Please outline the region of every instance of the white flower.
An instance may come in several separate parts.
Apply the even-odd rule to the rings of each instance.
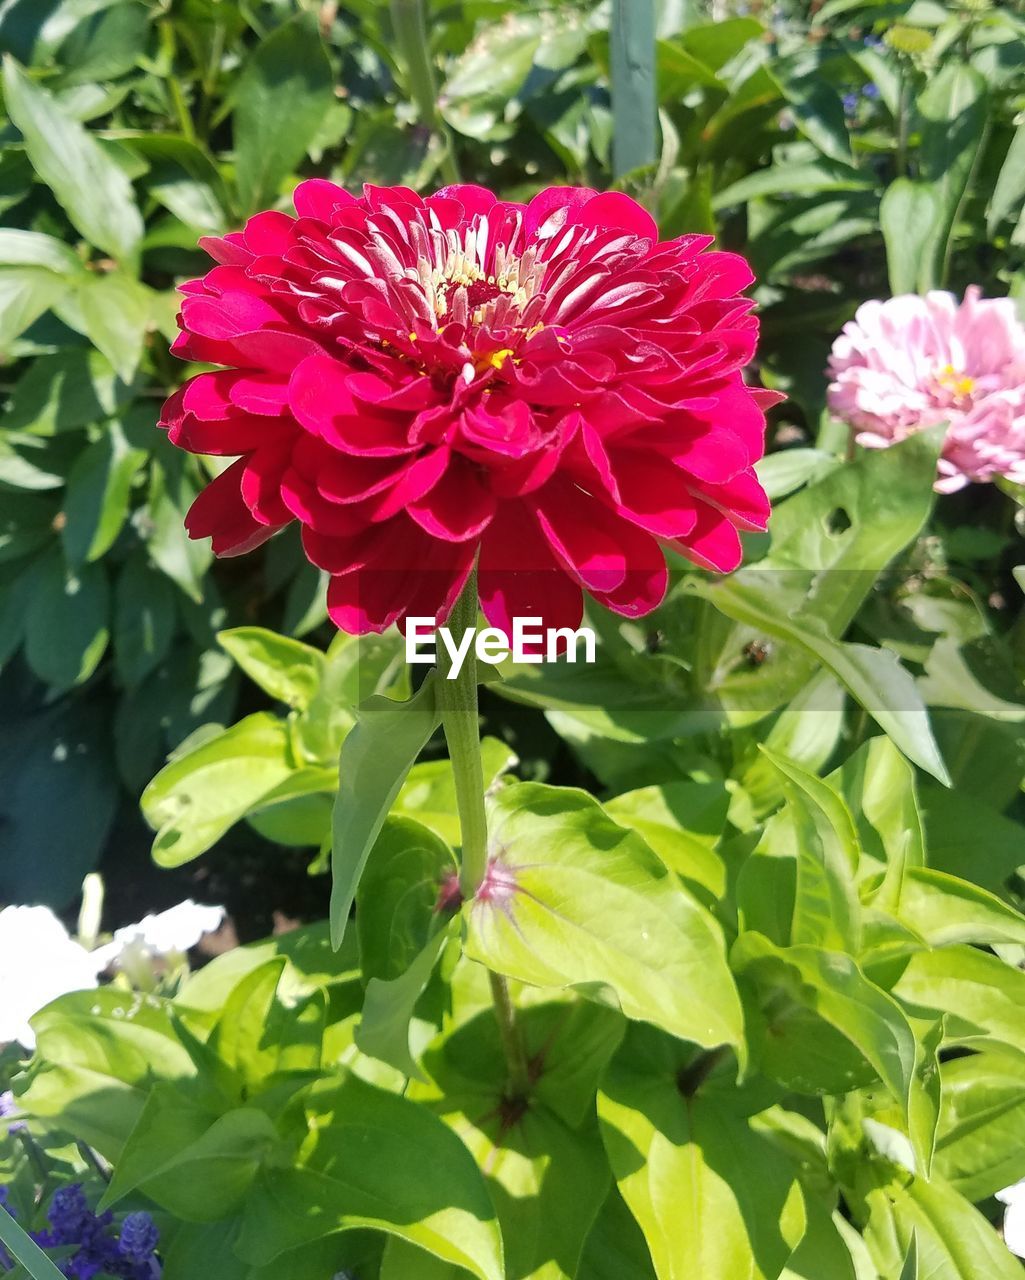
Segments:
[[[92,953],[99,959],[101,968],[120,964],[129,956],[147,958],[185,952],[197,944],[204,934],[216,931],[224,921],[225,909],[220,906],[203,906],[188,900],[162,912],[148,915],[143,920],[116,930],[112,942]]]
[[[1003,1228],[1004,1240],[1008,1249],[1019,1257],[1025,1258],[1025,1178],[1010,1187],[996,1193],[996,1198],[1006,1206]]]
[[[47,907],[11,906],[0,911],[0,1044],[17,1041],[30,1050],[35,1048],[35,1038],[28,1021],[33,1015],[59,996],[75,991],[96,988],[100,966],[92,955],[70,937],[66,929]]]

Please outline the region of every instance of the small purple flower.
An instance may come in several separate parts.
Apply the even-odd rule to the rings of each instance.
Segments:
[[[53,1196],[48,1213],[50,1229],[32,1233],[36,1242],[45,1248],[76,1246],[74,1253],[57,1265],[67,1280],[92,1280],[101,1275],[130,1280],[154,1280],[162,1274],[154,1255],[160,1233],[147,1212],[127,1214],[117,1235],[111,1230],[115,1218],[109,1210],[99,1215],[90,1208],[81,1184],[72,1184],[58,1190]]]
[[[869,48],[878,48],[883,45],[883,41],[880,36],[873,34],[869,34],[864,37],[863,44]]]
[[[851,92],[844,95],[842,100],[845,113],[850,116],[856,112],[859,100],[858,93]]]
[[[85,1236],[93,1231],[98,1220],[89,1208],[82,1186],[77,1183],[58,1189],[54,1194],[47,1214],[52,1230],[46,1233],[53,1245],[69,1245],[81,1243]]]
[[[149,1262],[155,1251],[159,1238],[159,1231],[149,1214],[143,1211],[139,1211],[126,1216],[121,1225],[118,1249],[128,1261],[138,1264]]]
[[[6,1118],[17,1113],[17,1108],[13,1093],[9,1090],[0,1092],[0,1119]]]
[[[863,89],[863,96],[869,99],[876,99],[879,97],[880,93],[879,87],[874,83],[867,83]]]

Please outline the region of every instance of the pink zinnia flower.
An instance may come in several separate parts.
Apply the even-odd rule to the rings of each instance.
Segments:
[[[979,287],[971,286],[960,305],[950,293],[932,291],[923,297],[908,295],[863,304],[835,341],[830,361],[829,407],[855,429],[857,443],[870,448],[884,448],[919,430],[942,422],[948,425],[935,488],[946,493],[1000,476],[1025,484],[1025,332],[1011,299],[982,299]]]
[[[711,237],[690,234],[661,244],[651,215],[625,195],[574,188],[547,189],[526,205],[502,202],[480,186],[453,186],[423,199],[407,188],[366,188],[361,199],[324,180],[311,180],[295,190],[296,218],[277,210],[253,216],[242,232],[202,242],[221,265],[185,287],[175,354],[224,367],[195,377],[167,402],[162,421],[175,445],[200,454],[241,455],[197,497],[186,519],[191,537],[211,537],[218,555],[241,554],[297,518],[308,558],[330,574],[330,616],[346,632],[378,631],[409,615],[446,617],[477,559],[482,607],[491,624],[507,630],[513,616],[540,616],[548,627],[579,624],[583,590],[622,615],[641,616],[661,603],[668,579],[663,544],[717,571],[732,570],[742,558],[738,529],[764,529],[770,508],[751,466],[763,453],[764,408],[775,395],[745,387],[741,371],[756,350],[757,324],[741,291],[753,281],[745,260],[731,253],[706,251]]]

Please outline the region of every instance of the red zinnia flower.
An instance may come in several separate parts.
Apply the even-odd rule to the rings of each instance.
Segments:
[[[324,180],[311,180],[295,190],[296,218],[276,210],[255,215],[241,232],[202,242],[220,265],[185,287],[175,354],[224,367],[195,377],[168,401],[162,420],[174,444],[196,453],[241,456],[200,494],[186,518],[191,537],[212,537],[215,553],[233,556],[256,546],[292,519],[300,520],[306,555],[331,575],[328,599],[332,619],[348,632],[378,631],[410,615],[446,617],[477,557],[482,608],[492,624],[507,630],[512,616],[541,616],[546,626],[578,625],[584,589],[619,614],[641,616],[661,603],[668,580],[661,543],[708,567],[728,572],[741,561],[738,529],[764,529],[770,507],[751,466],[763,453],[764,414],[774,394],[745,387],[741,371],[756,349],[757,323],[741,291],[753,281],[747,263],[735,254],[705,251],[712,237],[691,234],[661,244],[651,215],[624,194],[552,187],[526,205],[503,202],[480,186],[451,186],[423,199],[407,188],[366,188],[361,199]]]

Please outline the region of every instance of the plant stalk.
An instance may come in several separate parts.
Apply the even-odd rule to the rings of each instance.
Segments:
[[[479,729],[476,655],[471,643],[457,677],[448,679],[452,666],[450,654],[444,643],[438,643],[438,697],[447,745],[453,770],[461,835],[460,889],[465,900],[474,897],[487,871],[487,833]],[[508,1067],[507,1094],[512,1100],[525,1097],[530,1085],[528,1062],[507,983],[503,976],[489,970],[489,978],[502,1046]],[[477,576],[473,570],[446,623],[454,643],[458,646],[467,631],[476,628],[478,609]]]
[[[428,37],[422,0],[391,0],[391,16],[396,42],[407,78],[409,91],[416,105],[421,122],[439,138],[443,148],[440,168],[446,183],[454,184],[461,180],[455,158],[452,136],[439,110],[434,72],[430,56]]]
[[[449,652],[443,643],[438,643],[438,699],[446,741],[453,770],[461,834],[461,857],[460,886],[464,899],[472,898],[483,880],[487,869],[487,833],[484,803],[484,786],[479,734],[476,657],[474,647],[470,645],[457,677],[449,679],[452,666]],[[478,607],[476,571],[474,569],[452,611],[447,624],[454,642],[459,645],[466,631],[476,628]]]
[[[507,1093],[508,1099],[519,1100],[525,1098],[530,1090],[530,1074],[525,1048],[506,980],[502,975],[489,971],[489,979],[502,1046],[508,1069]]]

